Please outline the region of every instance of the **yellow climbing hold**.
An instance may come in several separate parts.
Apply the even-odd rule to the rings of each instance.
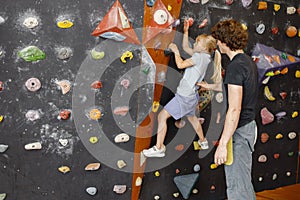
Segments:
[[[296,118],[298,115],[298,111],[294,111],[292,114],[292,118]]]
[[[270,71],[266,73],[265,76],[274,76],[275,75],[273,71]]]
[[[216,169],[218,166],[214,163],[210,165],[210,169]]]
[[[279,133],[274,137],[277,139],[282,139],[283,137],[284,136],[280,133]]]
[[[0,115],[0,122],[2,122],[4,118],[4,116],[2,115]]]
[[[157,171],[154,173],[156,177],[159,177],[160,176],[160,172],[158,171]]]
[[[296,70],[295,75],[296,78],[300,78],[300,70]]]
[[[201,148],[198,142],[199,141],[195,141],[193,142],[194,150],[200,150]]]
[[[130,58],[128,59],[132,60],[133,56],[132,52],[128,51],[127,51],[125,52],[124,52],[120,59],[122,59],[120,60],[124,63],[128,62],[126,60],[126,58]]]
[[[101,111],[98,109],[91,109],[89,113],[89,115],[90,119],[95,120],[99,120],[101,117]]]
[[[94,144],[98,142],[98,138],[94,136],[92,137],[90,137],[89,140],[92,144]]]
[[[246,30],[248,29],[246,24],[242,23],[242,27],[245,31]]]
[[[70,168],[67,166],[62,166],[57,169],[62,173],[65,174],[68,172],[70,172]]]
[[[158,111],[159,105],[160,105],[158,101],[154,101],[152,107],[152,112],[156,113]]]
[[[278,4],[274,4],[274,11],[276,11],[276,12],[280,10],[280,5]]]
[[[270,101],[275,101],[276,99],[272,94],[268,86],[265,86],[264,89],[264,96]]]
[[[168,5],[168,9],[167,7],[168,11],[170,11],[172,10],[172,6],[170,5]]]
[[[57,22],[57,26],[60,28],[65,28],[63,29],[68,28],[69,28],[73,26],[73,23],[71,21],[67,20],[65,20]]]

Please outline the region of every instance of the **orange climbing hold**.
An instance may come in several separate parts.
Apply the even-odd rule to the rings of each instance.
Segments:
[[[259,2],[258,3],[258,10],[266,10],[267,8],[267,2],[261,1]]]

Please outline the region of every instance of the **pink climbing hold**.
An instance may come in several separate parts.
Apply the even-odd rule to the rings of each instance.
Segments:
[[[119,107],[116,107],[113,112],[115,115],[119,115],[124,116],[128,113],[129,109],[129,107],[127,106],[123,106]]]
[[[274,115],[265,107],[261,110],[260,115],[261,113],[262,123],[264,125],[265,125],[270,123],[274,121]]]
[[[127,79],[123,79],[120,84],[126,89],[129,87],[130,83],[131,82]]]
[[[205,28],[203,27],[207,26],[208,22],[208,20],[209,19],[205,18],[198,27],[199,28]]]

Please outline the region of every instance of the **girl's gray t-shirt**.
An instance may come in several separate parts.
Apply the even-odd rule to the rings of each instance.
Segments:
[[[195,97],[197,91],[199,87],[195,85],[197,81],[198,82],[201,82],[203,79],[205,75],[208,66],[211,61],[211,56],[207,53],[194,53],[191,58],[194,64],[193,66],[186,68],[183,77],[180,82],[176,93],[182,96],[187,97]]]

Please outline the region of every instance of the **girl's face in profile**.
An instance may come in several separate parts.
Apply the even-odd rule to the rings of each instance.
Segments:
[[[206,52],[207,51],[205,45],[205,40],[202,38],[200,39],[194,43],[194,51],[197,52],[201,52],[205,51]]]

